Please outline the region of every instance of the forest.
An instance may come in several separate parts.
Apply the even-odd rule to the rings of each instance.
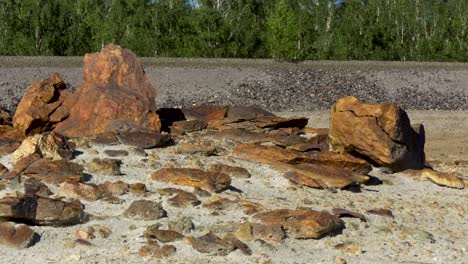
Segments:
[[[134,51],[138,56],[153,57],[258,58],[328,60],[383,60],[406,61],[468,61],[468,0],[250,0],[66,0],[0,0],[0,56],[35,56],[39,55],[70,56],[80,56],[87,52],[96,51],[109,42],[119,44]]]

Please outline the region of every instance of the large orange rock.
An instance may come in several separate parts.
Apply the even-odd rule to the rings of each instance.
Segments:
[[[47,131],[52,130],[58,122],[62,121],[67,116],[66,112],[57,111],[62,105],[65,100],[69,96],[69,92],[59,74],[55,73],[48,78],[48,79],[35,82],[27,89],[20,102],[13,118],[13,126],[26,135],[31,135]]]
[[[210,192],[220,192],[226,189],[230,186],[231,182],[231,178],[227,175],[223,173],[216,172],[210,171],[205,171],[197,169],[187,168],[162,168],[155,172],[151,175],[151,179],[164,182],[169,182],[178,185],[194,187],[200,188]]]
[[[405,111],[393,104],[370,104],[362,103],[357,99],[353,97],[346,97],[337,101],[331,111],[330,124],[329,140],[333,150],[342,153],[348,153],[362,157],[366,157],[369,160],[373,161],[376,165],[388,167],[394,171],[400,171],[406,169],[419,169],[423,168],[425,164],[424,149],[424,139],[425,141],[424,129],[422,125],[415,129],[411,127],[410,121]]]
[[[160,131],[160,122],[159,117],[156,113],[155,99],[156,93],[149,80],[145,75],[142,65],[134,53],[117,45],[109,44],[99,52],[85,55],[83,63],[83,70],[84,80],[73,95],[66,99],[64,111],[70,110],[69,117],[54,128],[57,133],[70,137],[87,136],[92,136],[112,131],[143,130]]]

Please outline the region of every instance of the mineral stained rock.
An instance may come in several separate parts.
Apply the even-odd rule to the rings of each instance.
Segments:
[[[346,97],[337,101],[331,111],[329,139],[332,149],[337,152],[344,153],[348,153],[362,157],[365,157],[377,165],[387,167],[395,171],[399,171],[407,169],[419,169],[423,168],[425,164],[424,148],[425,138],[424,129],[421,124],[415,129],[411,126],[410,121],[405,111],[393,104],[370,104],[362,103],[354,97]]]

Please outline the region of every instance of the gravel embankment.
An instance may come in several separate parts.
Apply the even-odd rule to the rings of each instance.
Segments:
[[[329,109],[338,98],[352,94],[365,102],[393,102],[408,110],[468,110],[468,64],[431,64],[413,64],[374,62],[333,62],[307,62],[300,64],[261,61],[219,60],[194,60],[175,60],[170,62],[153,59],[144,59],[145,69],[150,79],[159,92],[157,103],[158,107],[183,107],[204,104],[257,105],[272,111],[308,111]],[[50,67],[46,67],[45,58],[41,60],[37,58],[15,60],[10,58],[0,57],[0,95],[0,106],[14,111],[22,95],[29,85],[37,80],[45,78],[53,72],[59,72],[72,89],[76,88],[82,79],[81,68],[77,59],[51,58]]]

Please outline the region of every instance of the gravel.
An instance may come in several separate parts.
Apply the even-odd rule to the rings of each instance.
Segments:
[[[385,62],[374,70],[368,68],[361,70],[363,62],[355,62],[357,68],[352,70],[353,62],[349,62],[345,69],[338,64],[335,69],[330,66],[330,62],[325,62],[322,70],[317,65],[310,67],[298,67],[294,64],[281,64],[283,67],[275,67],[269,64],[257,64],[230,65],[224,61],[217,67],[214,59],[210,65],[198,64],[196,60],[192,60],[186,65],[154,65],[149,62],[145,72],[159,93],[156,103],[160,107],[185,107],[204,104],[257,105],[271,111],[309,111],[329,109],[338,98],[351,94],[364,101],[374,103],[393,102],[408,110],[468,110],[468,65],[458,63],[456,68],[450,68],[450,63],[427,68],[422,67],[411,69],[401,62],[401,67],[394,63],[385,70]],[[81,68],[77,65],[58,66],[60,59],[55,58],[50,67],[44,67],[43,63],[38,67],[31,67],[24,58],[20,65],[0,66],[0,106],[14,112],[22,95],[29,85],[35,81],[46,78],[53,72],[59,72],[72,90],[78,87],[82,78]],[[32,66],[38,63],[31,58]]]

